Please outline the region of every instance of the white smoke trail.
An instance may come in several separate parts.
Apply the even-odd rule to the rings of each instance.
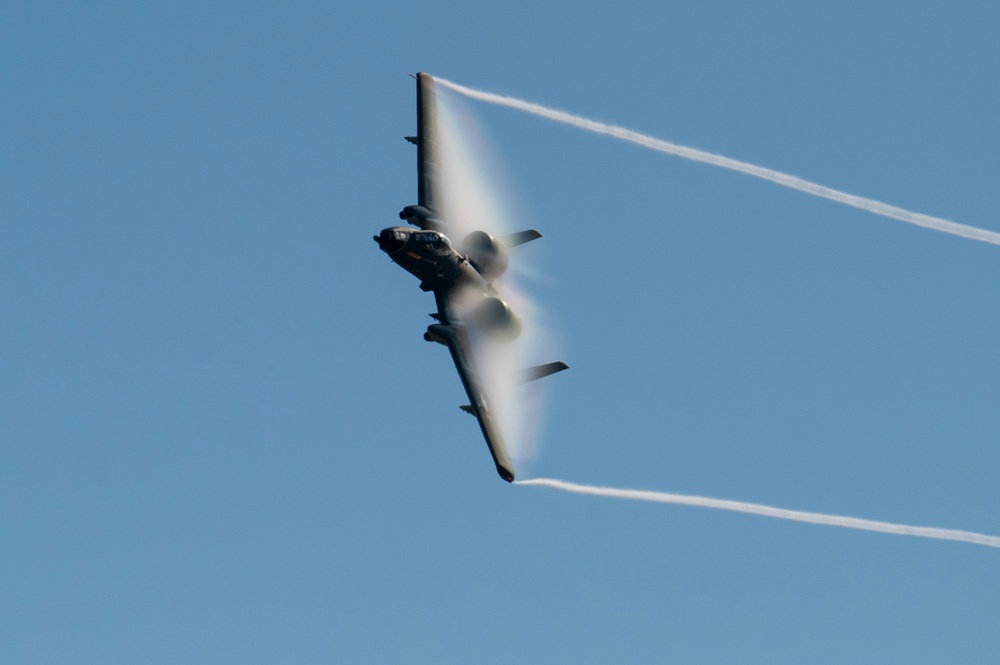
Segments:
[[[914,526],[842,516],[785,509],[759,504],[689,495],[584,485],[552,479],[539,478],[516,481],[518,485],[545,486],[569,492],[606,497],[695,506],[719,509],[816,524],[872,531],[889,534],[913,536],[926,538],[948,540],[1000,548],[1000,537],[967,531],[929,527]]]
[[[994,232],[907,210],[871,199],[843,192],[774,170],[685,146],[679,145],[621,127],[603,123],[515,98],[474,89],[442,79],[435,79],[441,84],[473,99],[519,110],[589,131],[609,136],[654,150],[761,178],[809,194],[828,199],[886,217],[942,232],[978,241],[1000,245],[1000,233]]]

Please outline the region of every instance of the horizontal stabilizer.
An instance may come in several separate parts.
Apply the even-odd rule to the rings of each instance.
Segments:
[[[466,413],[467,413],[474,416],[476,414],[475,413],[472,406],[470,405],[460,405],[460,409]]]
[[[539,238],[542,236],[537,230],[532,229],[506,235],[498,239],[501,244],[508,249],[531,241]]]
[[[532,367],[522,370],[521,381],[528,382],[539,379],[570,368],[565,362],[557,361],[541,365]]]

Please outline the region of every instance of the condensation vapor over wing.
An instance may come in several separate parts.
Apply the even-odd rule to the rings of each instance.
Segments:
[[[468,107],[457,96],[439,88],[437,95],[438,136],[441,182],[439,194],[441,211],[450,239],[460,252],[464,252],[463,241],[472,231],[484,231],[496,238],[520,230],[512,220],[517,211],[508,204],[515,200],[493,149]],[[501,426],[509,453],[515,462],[525,462],[534,456],[538,436],[540,412],[538,407],[543,401],[539,381],[529,387],[520,383],[521,369],[552,358],[538,359],[534,355],[542,335],[535,305],[529,296],[516,285],[516,277],[524,262],[516,248],[511,251],[508,271],[493,284],[522,323],[521,333],[516,341],[505,343],[497,343],[469,323],[469,333],[480,375],[486,387],[490,404]],[[470,293],[459,305],[463,320],[472,321],[471,311],[482,297],[477,293]]]

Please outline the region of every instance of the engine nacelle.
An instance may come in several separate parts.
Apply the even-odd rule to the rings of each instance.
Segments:
[[[513,312],[505,301],[499,298],[490,296],[483,299],[476,307],[474,314],[476,325],[496,341],[505,342],[512,341],[518,337],[521,331],[521,321]]]
[[[491,281],[504,273],[507,267],[508,259],[506,248],[488,233],[481,231],[474,231],[465,238],[462,249],[465,256],[473,266],[487,281]]]

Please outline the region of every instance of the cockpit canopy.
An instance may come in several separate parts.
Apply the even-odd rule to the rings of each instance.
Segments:
[[[413,238],[415,242],[427,251],[430,251],[436,254],[445,254],[451,252],[451,244],[448,238],[439,232],[433,231],[420,231],[418,232],[413,232]]]
[[[444,256],[454,252],[450,240],[440,232],[427,230],[415,230],[401,226],[385,228],[375,239],[379,244],[381,249],[389,254],[393,254],[401,250],[408,244],[411,250],[423,255],[431,255]]]

